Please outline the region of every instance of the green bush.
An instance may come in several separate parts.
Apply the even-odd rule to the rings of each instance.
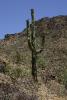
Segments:
[[[22,74],[22,72],[21,68],[14,68],[13,70],[12,68],[11,75],[12,76],[15,78],[19,78]]]
[[[10,77],[15,79],[21,77],[22,75],[22,69],[18,67],[16,68],[14,68],[10,66],[6,66],[5,70],[5,74],[9,75]]]
[[[37,64],[39,68],[44,69],[45,69],[46,65],[45,62],[44,57],[39,57],[37,61]]]
[[[28,68],[27,66],[23,66],[23,64],[21,67],[19,66],[14,67],[9,65],[8,63],[7,66],[5,68],[5,74],[11,77],[11,78],[16,80],[16,79],[20,77],[21,78],[25,76],[31,76],[31,69],[28,65]]]

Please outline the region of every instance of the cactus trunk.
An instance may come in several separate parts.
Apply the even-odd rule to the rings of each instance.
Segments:
[[[37,81],[37,69],[36,62],[37,58],[36,60],[37,57],[35,56],[37,56],[33,50],[32,52],[32,75],[34,80]]]

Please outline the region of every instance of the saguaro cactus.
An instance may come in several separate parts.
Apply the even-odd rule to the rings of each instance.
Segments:
[[[31,9],[31,17],[32,21],[31,22],[31,26],[28,19],[26,22],[27,26],[27,30],[28,44],[32,54],[32,75],[35,81],[37,81],[37,65],[36,67],[37,54],[41,53],[43,51],[44,45],[44,38],[45,40],[44,33],[42,37],[42,42],[41,49],[36,50],[36,41],[35,30],[35,26],[34,13],[34,9]]]

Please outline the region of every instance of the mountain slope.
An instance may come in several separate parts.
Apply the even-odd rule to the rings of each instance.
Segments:
[[[56,94],[58,96],[65,96],[67,93],[67,16],[55,16],[57,17],[47,18],[49,17],[43,18],[35,22],[36,28],[35,26],[36,30],[37,44],[40,44],[36,47],[39,48],[41,43],[41,37],[43,33],[45,35],[45,39],[44,50],[41,54],[38,55],[37,63],[38,73],[38,79],[40,83],[37,84],[41,84],[41,87],[39,88],[42,88],[46,86],[48,90],[49,90],[51,94]],[[14,78],[16,78],[17,75],[13,74],[12,73],[15,73],[15,71],[18,67],[18,65],[21,70],[22,68],[22,73],[21,77],[23,81],[24,76],[27,80],[28,77],[32,79],[31,74],[31,53],[28,46],[27,42],[26,29],[23,30],[25,31],[16,34],[14,35],[6,35],[4,40],[1,40],[0,43],[0,59],[5,61],[7,65],[7,70],[9,71],[5,73],[11,77],[11,75],[12,74]],[[12,71],[12,72],[10,75],[10,71]],[[40,82],[40,78],[41,80],[43,82]],[[38,90],[39,92],[40,94],[40,90]],[[54,88],[57,87],[57,89]],[[30,86],[29,89],[30,91]],[[41,99],[44,100],[46,99]],[[66,99],[61,99],[64,100]],[[59,98],[58,100],[60,100]]]

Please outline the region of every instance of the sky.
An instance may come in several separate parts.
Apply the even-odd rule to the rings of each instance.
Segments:
[[[27,19],[31,19],[30,13],[30,9],[32,9],[32,7],[35,11],[35,16],[36,20],[37,20],[44,17],[51,17],[61,15],[67,15],[67,0],[0,0],[0,38],[1,40],[4,36],[4,35],[8,33],[8,34],[12,34],[14,33],[21,32],[26,26],[26,21]]]

